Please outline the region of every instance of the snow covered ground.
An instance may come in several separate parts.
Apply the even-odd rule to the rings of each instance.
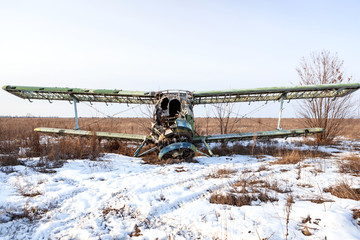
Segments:
[[[341,147],[322,148],[323,151],[333,152],[333,156],[325,159],[317,158],[307,159],[301,162],[301,171],[298,164],[279,165],[273,163],[276,157],[266,156],[259,158],[238,155],[229,157],[195,158],[200,163],[185,163],[161,166],[143,164],[142,159],[113,154],[105,154],[101,161],[79,160],[70,160],[53,173],[40,173],[31,167],[38,159],[27,160],[27,166],[16,166],[11,173],[0,172],[0,239],[258,239],[285,239],[288,231],[288,239],[360,239],[360,227],[354,219],[352,209],[360,209],[360,201],[338,198],[322,190],[345,180],[353,187],[360,188],[360,178],[338,172],[338,162],[341,156],[357,151],[351,142],[344,141]],[[262,184],[253,187],[260,191],[264,191],[278,201],[266,202],[255,200],[249,205],[239,207],[228,205],[210,203],[211,194],[229,194],[240,181],[249,183],[254,182],[275,186],[283,191],[277,191]],[[290,211],[288,227],[286,227],[286,200],[290,194],[295,198]],[[220,175],[221,169],[230,170],[228,174]],[[307,236],[302,232],[306,229],[311,235]],[[325,202],[314,203],[320,199]]]

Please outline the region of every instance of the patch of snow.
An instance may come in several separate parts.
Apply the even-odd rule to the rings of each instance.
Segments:
[[[227,193],[235,182],[242,179],[251,180],[262,180],[273,183],[284,189],[291,189],[295,202],[292,207],[288,230],[290,239],[359,239],[360,228],[352,218],[352,209],[360,207],[359,201],[338,198],[322,190],[341,181],[350,181],[355,187],[360,185],[359,177],[338,173],[338,159],[345,154],[349,154],[348,150],[341,150],[337,147],[322,147],[325,152],[340,152],[325,159],[317,158],[303,160],[300,174],[298,165],[285,165],[271,164],[277,159],[268,155],[261,159],[250,156],[235,155],[230,157],[197,157],[198,163],[182,163],[170,165],[145,165],[141,159],[115,154],[105,154],[101,161],[79,160],[69,160],[54,173],[42,173],[32,170],[37,158],[27,161],[27,166],[15,166],[15,172],[7,174],[0,172],[0,239],[197,239],[257,239],[261,238],[284,239],[286,231],[286,215],[285,211],[286,199],[290,193],[280,193],[269,189],[269,194],[280,200],[273,202],[253,202],[252,206],[234,206],[209,203],[210,196],[214,193]],[[222,177],[209,177],[220,169],[232,169],[235,173]],[[291,148],[307,148],[291,142],[278,141],[277,145]],[[319,204],[309,201],[320,197],[329,201]],[[301,231],[305,226],[313,236],[305,236]],[[302,223],[309,216],[312,220]]]

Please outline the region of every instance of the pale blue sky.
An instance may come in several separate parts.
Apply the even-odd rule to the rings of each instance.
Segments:
[[[327,50],[338,53],[340,58],[344,60],[346,70],[358,82],[360,78],[360,32],[360,1],[175,1],[44,1],[3,1],[0,4],[0,85],[23,85],[141,90],[183,89],[190,90],[207,90],[237,88],[248,88],[295,85],[299,80],[295,69],[302,57],[307,56],[313,51]],[[1,91],[0,96],[1,105],[0,115],[24,115],[29,114],[46,116],[72,116],[73,106],[66,103],[49,103],[44,101],[28,102]],[[110,115],[128,107],[116,105],[111,107],[101,104],[95,106]],[[254,116],[277,116],[278,106],[273,104]],[[80,116],[100,116],[88,107],[80,104]],[[285,117],[294,115],[293,107],[288,107],[284,113]],[[241,107],[244,115],[257,105]]]

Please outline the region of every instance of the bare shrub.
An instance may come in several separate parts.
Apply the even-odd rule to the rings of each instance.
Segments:
[[[351,199],[359,201],[360,199],[360,189],[351,188],[348,183],[347,183],[344,181],[334,186],[329,187],[324,189],[324,192],[328,192],[335,196],[340,198]]]
[[[325,129],[325,132],[315,136],[318,144],[330,143],[342,131],[344,120],[352,116],[352,107],[350,101],[350,95],[343,97],[334,99],[322,98],[307,100],[303,100],[303,103],[298,111],[299,115],[304,118],[304,122],[307,127],[320,127]],[[332,54],[328,51],[323,50],[319,53],[313,52],[308,59],[304,58],[302,60],[299,67],[296,69],[300,77],[300,85],[314,85],[325,84],[346,83],[350,82],[351,77],[345,77],[343,64],[343,60],[340,60],[337,54]]]
[[[228,103],[224,102],[222,103],[213,104],[213,108],[216,109],[212,112],[216,115],[215,116],[214,120],[218,122],[218,129],[220,132],[220,134],[225,134],[229,133],[233,131],[235,125],[240,119],[237,114],[235,115],[233,111],[235,104],[233,103]],[[234,118],[230,118],[233,113],[235,116]]]

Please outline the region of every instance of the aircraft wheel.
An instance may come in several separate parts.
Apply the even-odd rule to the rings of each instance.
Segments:
[[[167,146],[160,150],[159,155],[159,159],[162,160],[171,159],[169,158],[176,159],[192,159],[195,155],[196,151],[196,147],[191,143],[185,142],[181,142],[177,143],[174,143]]]

